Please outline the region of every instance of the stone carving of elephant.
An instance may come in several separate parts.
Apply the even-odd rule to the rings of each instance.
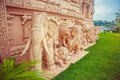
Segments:
[[[25,54],[26,52],[29,48],[30,46],[31,48],[31,53],[33,60],[41,61],[35,65],[35,70],[42,71],[42,54],[43,48],[44,48],[48,56],[50,56],[50,52],[47,45],[46,41],[46,37],[45,36],[47,35],[48,29],[48,21],[49,19],[47,13],[41,12],[43,13],[35,12],[34,12],[32,16],[32,24],[31,33],[25,48],[21,55]]]

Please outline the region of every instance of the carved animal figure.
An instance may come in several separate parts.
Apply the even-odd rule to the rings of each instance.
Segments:
[[[47,35],[48,29],[48,15],[46,13],[42,13],[34,12],[32,18],[32,25],[31,34],[29,38],[25,48],[21,55],[25,54],[26,52],[30,46],[31,43],[31,50],[32,48],[31,54],[33,58],[33,60],[41,61],[39,63],[35,65],[35,70],[42,71],[42,54],[43,48],[44,48],[48,56],[49,55],[50,57],[50,52],[47,45],[46,41],[46,37],[45,36]]]
[[[55,56],[54,55],[55,63],[61,67],[64,67],[65,63],[66,65],[71,58],[72,54],[73,53],[70,53],[68,49],[65,47],[59,47],[61,48],[56,48],[54,52]]]

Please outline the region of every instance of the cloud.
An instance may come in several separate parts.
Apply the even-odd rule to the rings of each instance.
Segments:
[[[95,7],[94,5],[95,10],[94,17],[93,16],[94,20],[109,20],[107,21],[115,20],[115,12],[117,12],[120,8],[120,4],[119,6],[120,0],[95,0]]]
[[[112,13],[113,9],[112,11],[112,8],[109,8],[105,6],[97,6],[95,9],[95,14],[101,15],[99,14],[103,15],[107,14]]]
[[[110,21],[114,19],[113,15],[114,17],[113,9],[112,8],[105,5],[106,6],[99,6],[95,7],[95,9],[94,20],[106,20]]]

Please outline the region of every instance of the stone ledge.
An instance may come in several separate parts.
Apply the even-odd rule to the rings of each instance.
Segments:
[[[71,59],[68,63],[69,64],[67,64],[63,67],[56,66],[56,69],[52,70],[44,70],[44,72],[50,76],[50,79],[47,80],[50,80],[65,70],[72,64],[76,63],[77,61],[81,59],[86,55],[89,53],[86,51],[80,51],[80,53],[76,54],[73,55]]]

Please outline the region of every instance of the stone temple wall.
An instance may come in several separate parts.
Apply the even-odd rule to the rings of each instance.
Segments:
[[[94,0],[0,0],[0,61],[1,61],[6,57],[15,57],[16,64],[17,63],[19,63],[23,61],[40,60],[43,62],[35,65],[35,69],[40,71],[46,69],[50,70],[55,69],[56,64],[57,65],[61,67],[64,67],[74,54],[78,55],[80,51],[84,51],[84,49],[91,45],[89,44],[94,44],[97,38],[98,38],[98,34],[100,29],[93,26],[94,2]]]

